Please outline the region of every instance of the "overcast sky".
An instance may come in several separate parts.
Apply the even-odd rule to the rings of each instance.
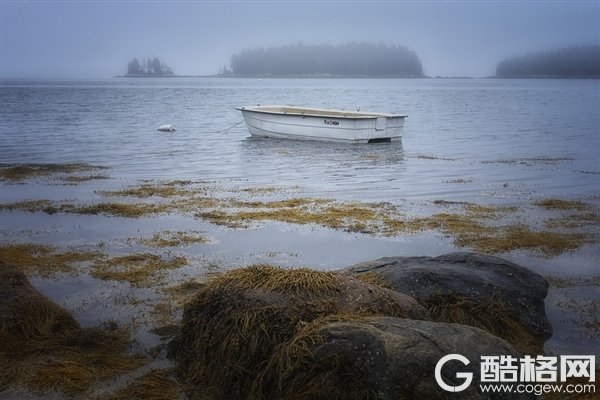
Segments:
[[[335,44],[365,41],[405,46],[419,54],[426,75],[461,76],[486,76],[494,74],[497,63],[505,57],[572,45],[600,44],[600,0],[582,1],[314,1],[68,1],[16,1],[0,0],[1,26],[1,73],[4,78],[25,77],[48,78],[104,78],[125,73],[129,61],[134,57],[159,57],[174,69],[176,74],[215,74],[221,66],[228,65],[232,54],[244,48],[265,47],[301,42],[305,44]]]

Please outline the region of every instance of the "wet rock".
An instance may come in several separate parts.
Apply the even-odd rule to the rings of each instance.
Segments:
[[[0,260],[0,319],[13,334],[22,336],[33,335],[55,334],[75,328],[79,328],[79,324],[68,311],[50,300],[33,287],[25,275],[13,266]]]
[[[422,400],[455,398],[468,399],[513,399],[536,398],[531,395],[518,396],[512,393],[481,393],[478,388],[480,381],[481,355],[511,355],[517,358],[517,353],[507,342],[477,328],[461,325],[411,320],[388,317],[371,317],[363,320],[331,322],[307,329],[279,351],[280,355],[272,367],[280,378],[273,398],[300,399],[401,399]],[[465,382],[464,378],[457,377],[458,372],[473,373],[472,383],[462,392],[453,393],[442,390],[436,381],[434,373],[438,360],[449,354],[459,354],[469,359],[469,365],[456,361],[448,361],[441,369],[441,376],[447,385],[458,386]]]
[[[107,381],[136,369],[147,363],[147,358],[141,354],[132,354],[131,334],[128,330],[118,328],[116,323],[108,321],[97,328],[82,328],[70,312],[58,305],[35,289],[24,274],[13,266],[0,260],[0,398],[69,398],[97,398],[86,391],[103,381]]]
[[[414,297],[431,312],[433,318],[438,321],[460,323],[479,327],[508,340],[515,348],[524,353],[541,353],[544,341],[551,336],[552,330],[545,313],[544,300],[547,294],[548,284],[543,277],[521,266],[497,257],[471,253],[452,253],[436,257],[388,257],[362,263],[347,268],[341,271],[351,276],[368,276],[397,291]]]
[[[194,396],[208,388],[223,398],[263,398],[277,380],[269,366],[278,349],[286,342],[293,340],[298,331],[324,317],[337,319],[363,315],[386,315],[407,318],[428,319],[428,312],[409,296],[363,282],[341,274],[304,269],[289,270],[265,265],[260,265],[230,271],[209,282],[199,290],[195,297],[185,308],[181,333],[171,347],[171,353],[175,356],[180,376],[195,387],[192,391]]]

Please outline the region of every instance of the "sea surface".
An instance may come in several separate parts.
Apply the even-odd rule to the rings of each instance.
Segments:
[[[0,182],[0,202],[6,203],[30,199],[94,198],[95,190],[119,188],[146,180],[206,180],[226,186],[293,188],[295,196],[321,197],[344,201],[388,202],[417,215],[433,200],[460,201],[482,204],[521,206],[533,210],[532,202],[549,198],[581,201],[597,206],[600,202],[600,80],[396,79],[290,79],[194,78],[134,79],[117,78],[102,80],[68,80],[2,81],[0,91],[0,164],[84,162],[107,167],[110,179],[69,187],[41,181],[24,184]],[[0,241],[30,241],[60,245],[110,243],[111,239],[168,230],[196,229],[206,232],[215,240],[209,245],[196,245],[185,251],[208,265],[229,268],[254,262],[266,262],[289,266],[309,266],[320,269],[335,269],[382,256],[425,255],[432,256],[459,250],[450,238],[431,233],[393,238],[383,238],[316,227],[272,223],[246,230],[228,229],[179,215],[136,220],[97,216],[47,215],[42,213],[4,212],[0,214]],[[251,138],[235,106],[280,104],[408,114],[401,142],[364,145]],[[600,354],[597,338],[581,332],[581,319],[573,318],[559,304],[600,300],[599,287],[551,291],[547,301],[548,313],[556,331],[548,346],[548,350]],[[577,250],[552,257],[521,250],[500,255],[546,276],[585,278],[600,276],[600,251],[597,244],[588,244]],[[33,280],[56,300],[76,310],[80,319],[94,325],[107,311],[100,306],[110,287],[98,288],[93,280],[65,280],[61,281]],[[162,124],[174,124],[176,133],[159,132],[155,129]]]
[[[118,79],[78,81],[8,81],[2,83],[0,126],[2,130],[0,152],[4,163],[33,162],[85,162],[113,167],[122,177],[163,178],[242,179],[257,185],[280,183],[300,186],[344,198],[386,200],[440,196],[473,200],[487,197],[497,187],[509,182],[530,186],[534,195],[581,196],[597,194],[600,146],[600,80],[506,80],[484,79],[459,80],[421,79],[410,80],[398,79]],[[233,107],[254,104],[283,104],[402,113],[408,114],[402,143],[365,146],[251,139],[243,123],[223,132],[243,118]],[[442,183],[456,178],[473,177],[475,184],[460,186]],[[177,134],[160,133],[155,130],[161,124],[174,124]],[[545,169],[544,159],[565,159]],[[432,166],[429,157],[439,159]],[[541,164],[531,168],[527,163]]]

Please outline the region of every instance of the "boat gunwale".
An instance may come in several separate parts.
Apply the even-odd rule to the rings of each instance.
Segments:
[[[267,106],[249,106],[235,107],[235,109],[240,111],[255,112],[264,114],[288,116],[326,118],[349,119],[375,119],[383,117],[388,118],[405,118],[408,116],[404,114],[381,113],[375,112],[366,112],[332,109],[310,108],[289,106],[273,105]],[[298,110],[298,112],[277,111],[272,109],[285,109]],[[307,112],[302,113],[301,110],[306,110]]]

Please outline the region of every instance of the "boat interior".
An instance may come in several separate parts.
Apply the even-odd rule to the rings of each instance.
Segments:
[[[240,109],[244,110],[262,112],[276,114],[282,114],[325,117],[342,118],[367,118],[390,117],[405,117],[405,115],[373,112],[365,112],[345,110],[325,109],[288,106],[255,106],[251,107],[243,107]]]

